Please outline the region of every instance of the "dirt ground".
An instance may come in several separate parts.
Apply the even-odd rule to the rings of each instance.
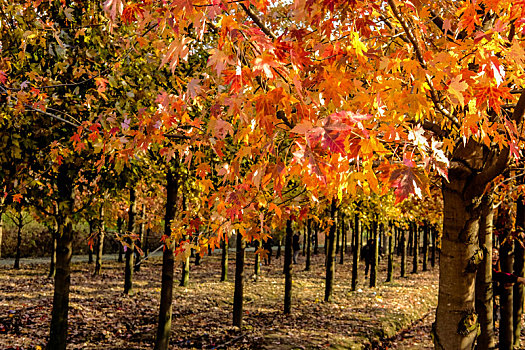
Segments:
[[[351,256],[346,257],[344,265],[337,264],[333,303],[324,303],[324,254],[314,256],[311,271],[304,271],[304,257],[299,256],[299,263],[294,266],[294,277],[291,315],[283,316],[284,278],[282,272],[282,259],[274,259],[271,266],[262,266],[262,275],[256,281],[253,275],[253,253],[248,253],[247,258],[244,306],[244,324],[241,330],[231,326],[233,292],[234,254],[230,254],[229,281],[220,283],[220,255],[204,257],[200,266],[192,266],[189,287],[175,287],[174,293],[171,349],[319,349],[326,348],[423,349],[432,347],[428,329],[437,300],[438,282],[437,268],[399,279],[399,265],[395,266],[395,281],[383,284],[386,275],[384,258],[380,266],[379,287],[371,289],[364,277],[364,264],[360,272],[360,283],[357,291],[351,291]],[[93,267],[84,262],[73,265],[68,349],[152,349],[156,328],[160,289],[161,260],[157,256],[148,261],[135,276],[133,297],[122,296],[124,266],[114,261],[105,263],[103,276],[91,277]],[[47,266],[42,264],[24,265],[18,272],[7,266],[0,266],[0,349],[31,349],[44,348],[48,334],[52,299],[52,281],[45,277]]]

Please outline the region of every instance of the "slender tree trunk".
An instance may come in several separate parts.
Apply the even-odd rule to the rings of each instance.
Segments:
[[[400,266],[400,277],[406,277],[407,263],[407,241],[406,236],[407,234],[405,229],[403,228],[399,228],[400,238],[401,263]]]
[[[407,246],[407,256],[413,256],[413,229],[412,222],[409,223],[409,228]]]
[[[413,268],[412,273],[417,273],[419,268],[418,260],[419,256],[419,228],[415,222],[414,221],[411,225],[411,229],[413,240]]]
[[[354,236],[353,234],[354,242],[353,244],[354,248],[353,253],[352,272],[352,276],[351,291],[355,291],[357,286],[358,280],[359,263],[360,259],[361,241],[361,235],[359,219],[357,212],[354,215]]]
[[[479,229],[479,246],[482,252],[484,252],[484,257],[477,267],[475,286],[475,307],[479,322],[481,331],[477,341],[477,349],[483,350],[488,349],[495,349],[496,345],[493,317],[493,292],[492,269],[492,246],[493,220],[494,212],[490,195],[486,195],[483,199],[482,206],[482,211]]]
[[[436,259],[437,241],[437,229],[434,227],[431,228],[432,237],[432,241],[431,260],[431,267],[434,268],[435,266]]]
[[[130,205],[128,215],[128,223],[127,234],[129,237],[126,238],[127,245],[128,244],[125,256],[125,272],[124,291],[124,295],[128,295],[132,293],[132,289],[134,257],[134,239],[131,237],[134,233],[135,226],[136,206],[136,198],[135,189],[133,186],[130,190]]]
[[[423,245],[422,249],[423,249],[422,255],[423,259],[422,264],[422,270],[424,271],[428,271],[428,254],[429,248],[428,250],[429,240],[429,227],[428,223],[425,222],[423,228]]]
[[[387,258],[388,260],[387,265],[388,263],[387,272],[387,277],[386,282],[391,282],[393,279],[393,232],[392,234],[388,236]]]
[[[97,276],[101,274],[102,264],[103,251],[105,234],[104,219],[103,214],[104,216],[104,209],[102,203],[99,212],[98,229],[98,235],[96,243],[96,249],[95,266],[94,275]]]
[[[337,218],[336,232],[335,243],[335,251],[336,257],[339,253],[340,245],[341,229],[341,217],[340,213],[338,213],[336,214]]]
[[[18,219],[17,226],[17,240],[16,253],[14,265],[14,269],[20,269],[21,248],[22,236],[23,220],[23,216],[21,210],[20,211],[17,216],[17,221]]]
[[[377,283],[377,278],[379,247],[378,236],[379,238],[378,225],[377,221],[374,221],[372,225],[373,245],[372,247],[373,251],[373,257],[372,262],[370,268],[370,279],[369,284],[371,288],[376,287]]]
[[[94,235],[95,227],[94,227],[96,224],[92,218],[89,219],[91,220],[87,220],[89,229],[89,236],[90,240],[94,239]],[[89,244],[91,242],[88,242],[88,260],[88,264],[92,264],[94,263],[93,256],[93,244]]]
[[[303,238],[302,255],[305,256],[306,256],[307,234],[307,228],[306,226],[304,227]]]
[[[190,256],[188,256],[182,263],[182,270],[181,279],[179,285],[180,286],[187,287],[189,283],[190,265]]]
[[[305,271],[310,271],[311,267],[311,255],[312,235],[312,229],[311,224],[312,226],[312,220],[308,218],[307,225],[307,241],[305,242],[306,248],[306,260]]]
[[[524,294],[524,286],[519,283],[514,284],[513,297],[514,297],[513,304],[513,319],[514,323],[513,327],[514,335],[514,348],[519,349],[520,347],[521,322],[523,311],[523,306],[525,297]],[[514,274],[518,276],[525,276],[525,251],[522,245],[516,239],[514,246]],[[518,231],[525,232],[525,211],[524,196],[520,196],[517,201],[516,222],[516,230]]]
[[[292,283],[292,242],[293,236],[292,223],[291,219],[288,218],[286,226],[285,246],[284,263],[285,286],[284,297],[284,314],[291,314]]]
[[[145,258],[148,257],[149,253],[149,238],[151,229],[149,226],[146,230],[146,233],[144,243],[144,248]]]
[[[122,218],[119,217],[117,220],[117,233],[120,235],[118,236],[122,236],[122,230],[123,222]],[[124,261],[123,258],[124,253],[123,246],[122,244],[119,244],[119,249],[118,262],[122,262]]]
[[[4,213],[0,212],[0,258],[2,258],[2,245],[3,231],[4,223],[3,218],[3,214]]]
[[[325,246],[327,247],[326,260],[326,272],[325,289],[325,293],[324,300],[328,302],[332,301],[333,286],[335,277],[335,242],[337,225],[336,218],[336,203],[335,199],[332,199],[330,212],[333,224],[331,225]]]
[[[57,243],[58,229],[58,225],[55,217],[53,226],[51,229],[52,240],[51,245],[51,256],[49,268],[48,278],[54,278],[56,273],[56,257]]]
[[[314,242],[313,240],[314,245],[313,255],[318,255],[319,251],[319,245],[318,232],[318,228],[316,224],[314,224],[314,229],[313,236]]]
[[[171,331],[172,313],[173,290],[174,278],[174,244],[172,242],[164,247],[163,253],[161,294],[159,312],[159,318],[154,350],[167,350],[169,346],[169,340]],[[172,232],[170,228],[175,217],[179,185],[177,177],[178,175],[168,164],[166,189],[167,195],[164,223],[164,237],[171,237]],[[169,243],[171,240],[167,240]]]
[[[257,280],[261,273],[260,255],[259,254],[255,254],[254,259],[254,271],[255,279]],[[255,252],[260,246],[260,241],[256,240],[255,245]]]
[[[228,237],[225,236],[221,242],[222,249],[221,264],[221,279],[220,281],[224,282],[228,280],[228,252],[229,246],[228,241]]]
[[[500,349],[512,349],[514,337],[513,326],[513,288],[503,288],[500,297],[500,312],[501,314],[499,332],[499,345]],[[500,260],[501,268],[502,272],[513,273],[513,245],[507,241],[507,242],[500,247]]]
[[[276,259],[279,259],[281,255],[281,250],[282,238],[279,238],[277,241],[278,245],[276,255]]]
[[[135,251],[136,257],[136,262],[134,268],[135,271],[140,271],[141,263],[142,258],[140,252],[143,248],[144,247],[143,242],[145,230],[146,211],[146,207],[143,203],[141,213],[141,222],[139,226],[138,227],[138,235],[139,237],[137,242],[136,243],[136,247]]]
[[[244,272],[245,250],[245,243],[240,232],[237,232],[236,245],[236,257],[235,280],[234,292],[233,311],[233,326],[236,326],[242,329],[243,313],[243,294]]]
[[[341,244],[340,255],[339,264],[343,264],[344,262],[344,256],[346,248],[346,227],[344,218],[344,214],[341,214],[340,217],[341,221],[340,225],[341,235]]]

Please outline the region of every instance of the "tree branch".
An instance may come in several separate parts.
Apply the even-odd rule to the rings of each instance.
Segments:
[[[268,36],[274,40],[277,38],[264,24],[258,16],[254,13],[248,7],[242,3],[240,5],[246,13],[262,31]]]

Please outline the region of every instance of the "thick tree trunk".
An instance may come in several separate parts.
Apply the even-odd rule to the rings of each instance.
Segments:
[[[285,289],[284,294],[284,314],[291,314],[292,283],[292,240],[293,238],[292,223],[291,219],[288,218],[286,226],[285,246],[284,261]]]
[[[524,286],[517,282],[514,286],[513,297],[514,297],[513,306],[513,318],[514,324],[513,328],[514,332],[514,348],[519,349],[520,345],[521,322],[523,311],[524,297]],[[525,276],[525,251],[522,245],[517,241],[515,241],[514,250],[515,253],[514,258],[514,273],[518,276]],[[520,196],[517,201],[516,222],[516,231],[520,231],[523,239],[523,232],[525,232],[525,209],[524,196]]]
[[[227,239],[229,239],[225,236],[221,242],[222,251],[221,260],[221,277],[220,281],[224,282],[228,280],[228,253],[229,245]]]
[[[312,235],[312,220],[308,218],[307,225],[307,240],[305,246],[306,244],[306,258],[305,271],[310,271],[311,267],[311,255]]]
[[[483,259],[477,267],[475,286],[475,298],[476,296],[475,306],[478,317],[481,332],[477,340],[477,349],[483,350],[488,349],[495,349],[496,343],[493,318],[493,292],[492,269],[492,246],[493,220],[494,212],[490,196],[484,196],[482,204],[482,211],[479,229],[479,245],[480,249],[483,253]]]
[[[372,229],[373,243],[372,247],[373,251],[373,256],[370,268],[370,277],[369,286],[373,288],[376,287],[377,283],[378,258],[379,252],[379,244],[378,240],[379,234],[378,229],[378,225],[377,221],[375,221],[371,224],[373,225]]]
[[[327,243],[324,244],[327,248],[326,257],[326,270],[325,289],[325,293],[324,300],[328,302],[332,301],[332,297],[334,281],[335,277],[335,242],[337,226],[336,217],[336,203],[335,199],[332,199],[330,212],[331,216],[332,222],[327,239]]]
[[[174,281],[174,243],[167,244],[163,252],[161,295],[159,311],[159,318],[155,343],[155,350],[167,350],[169,346],[169,340],[171,331],[172,313],[173,287]],[[171,237],[171,224],[175,217],[178,192],[178,181],[172,169],[168,165],[167,174],[167,183],[166,188],[167,196],[164,223],[164,237]]]
[[[235,280],[234,292],[233,311],[233,326],[242,327],[243,315],[243,294],[244,272],[245,248],[245,243],[240,232],[237,232],[236,247],[236,257]]]
[[[135,189],[133,186],[130,190],[130,205],[128,215],[128,224],[127,233],[128,237],[126,239],[127,244],[128,244],[125,256],[125,272],[124,291],[124,295],[128,295],[132,293],[133,284],[132,286],[133,277],[134,253],[134,240],[131,236],[135,231],[136,201]]]
[[[512,349],[514,340],[513,321],[513,291],[512,287],[509,288],[503,287],[500,297],[500,316],[501,314],[499,332],[499,345],[500,349]],[[500,262],[502,272],[513,273],[513,244],[508,241],[500,247]],[[506,234],[509,235],[510,231]]]
[[[94,275],[97,276],[101,274],[102,264],[103,251],[105,234],[104,211],[103,204],[101,204],[99,213],[98,228],[97,226],[98,232],[98,236],[96,242],[96,247],[95,266]]]
[[[407,234],[405,229],[403,228],[399,228],[400,240],[401,264],[400,262],[400,277],[406,277],[407,263],[407,241],[406,236]]]
[[[354,229],[353,236],[354,240],[353,247],[354,245],[353,253],[352,270],[352,274],[351,291],[355,291],[357,286],[358,280],[358,275],[360,258],[361,242],[361,235],[359,219],[357,212],[354,215]]]

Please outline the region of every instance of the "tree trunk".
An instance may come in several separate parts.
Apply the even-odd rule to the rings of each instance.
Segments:
[[[341,244],[339,264],[343,264],[344,262],[344,256],[346,248],[346,228],[345,223],[344,216],[342,213],[340,216],[341,221],[340,225],[341,235]]]
[[[17,232],[17,240],[16,253],[14,265],[14,269],[18,269],[20,268],[21,248],[22,235],[23,221],[23,217],[21,211],[18,213]]]
[[[133,237],[131,237],[134,233],[135,226],[136,206],[136,200],[135,189],[133,186],[130,190],[130,205],[128,215],[128,219],[127,236],[126,241],[128,245],[125,256],[125,272],[124,291],[124,295],[128,295],[132,293],[132,289],[134,257],[134,241]]]
[[[94,275],[97,276],[101,274],[102,264],[103,251],[105,234],[104,219],[104,209],[102,203],[99,212],[98,229],[98,235],[96,243],[96,249],[95,266]]]
[[[418,261],[419,263],[418,257],[419,259],[419,229],[418,225],[414,222],[412,222],[411,225],[411,231],[413,239],[412,241],[413,243],[413,268],[412,273],[417,273],[419,268]]]
[[[122,237],[122,228],[123,222],[122,218],[119,217],[117,220],[117,232],[120,237]],[[123,252],[124,254],[123,245],[121,244],[119,244],[119,249],[118,262],[123,262]]]
[[[423,227],[423,255],[422,267],[423,271],[428,271],[428,254],[429,248],[428,250],[429,240],[429,227],[428,223],[425,222],[424,226]]]
[[[243,293],[244,271],[245,249],[245,243],[240,232],[237,232],[236,247],[236,258],[235,281],[234,291],[233,312],[233,326],[236,326],[242,329],[243,305]]]
[[[279,238],[277,241],[278,246],[277,249],[276,255],[276,259],[279,259],[281,255],[281,250],[282,238]]]
[[[431,261],[431,267],[434,268],[435,266],[436,259],[437,241],[437,235],[438,233],[436,228],[434,227],[433,226],[431,230],[432,236],[432,242]]]
[[[519,349],[520,345],[521,321],[523,312],[524,296],[524,286],[519,283],[514,284],[513,297],[514,297],[513,304],[513,315],[514,327],[513,325],[514,335],[513,340],[514,348]],[[525,276],[525,251],[522,245],[515,239],[514,250],[514,274],[518,276]],[[517,201],[516,224],[516,231],[521,232],[521,239],[523,239],[523,232],[525,232],[525,205],[523,202],[525,196],[520,196]]]
[[[311,255],[312,235],[312,229],[311,224],[312,226],[312,220],[308,218],[307,225],[307,241],[305,242],[306,248],[306,258],[305,271],[310,271],[311,267]]]
[[[94,235],[95,227],[94,229],[95,224],[93,220],[91,219],[92,220],[88,220],[89,232],[90,241],[92,238],[94,241]],[[94,260],[93,259],[93,244],[89,244],[88,242],[88,264],[93,264]]]
[[[493,292],[492,269],[492,248],[493,220],[494,212],[490,195],[483,197],[481,218],[479,228],[479,247],[484,254],[484,258],[477,267],[475,286],[475,307],[479,322],[481,331],[477,341],[477,348],[481,350],[490,349],[495,349],[496,345],[493,317]]]
[[[292,240],[293,238],[292,223],[291,219],[288,218],[286,226],[285,246],[284,261],[285,289],[284,294],[284,314],[290,314],[291,312],[292,275]]]
[[[260,276],[261,272],[260,256],[259,254],[255,254],[254,259],[254,271],[255,279],[258,280],[256,279]],[[260,246],[260,241],[258,240],[256,240],[255,245],[255,251],[257,251]]]
[[[190,265],[190,256],[188,256],[182,263],[182,272],[180,281],[179,286],[183,287],[187,287],[189,283]]]
[[[145,258],[148,257],[149,253],[149,238],[151,229],[149,226],[146,230],[145,238],[144,243],[144,248]]]
[[[56,273],[56,257],[57,243],[58,229],[58,225],[56,220],[56,218],[52,228],[51,229],[52,240],[51,245],[51,256],[49,268],[48,278],[54,278]]]
[[[319,251],[318,234],[318,228],[316,224],[314,224],[314,229],[313,236],[314,242],[313,240],[314,246],[313,254],[315,255],[318,255]]]
[[[405,229],[403,228],[399,228],[400,240],[401,261],[400,266],[400,277],[406,277],[407,263],[407,241],[406,236],[407,234]]]
[[[512,349],[514,332],[513,331],[513,288],[503,288],[500,297],[500,316],[501,314],[499,332],[499,345],[500,349]],[[502,272],[513,273],[513,245],[507,241],[507,242],[500,247],[500,260],[501,268]]]
[[[167,350],[169,346],[169,340],[171,331],[172,313],[173,290],[174,278],[174,244],[172,242],[164,247],[163,253],[161,294],[159,312],[159,318],[154,350]],[[168,238],[172,233],[171,228],[172,222],[175,218],[178,189],[179,185],[176,177],[173,170],[168,166],[166,178],[167,178],[166,190],[167,194],[164,223],[164,236]],[[169,242],[172,240],[166,240]]]
[[[379,244],[378,240],[379,234],[378,229],[378,225],[377,221],[374,221],[372,225],[373,245],[372,247],[373,251],[373,257],[370,268],[370,277],[369,286],[372,288],[376,287],[377,283],[378,258],[379,254]]]
[[[336,203],[335,199],[332,199],[330,212],[331,216],[332,222],[327,239],[327,243],[324,244],[327,248],[326,257],[326,271],[325,290],[325,294],[324,299],[326,303],[332,301],[333,286],[335,277],[335,242],[337,226],[336,217]]]
[[[2,257],[2,247],[3,229],[4,223],[3,218],[3,214],[4,213],[0,212],[0,260]]]
[[[307,228],[305,225],[303,235],[303,240],[302,255],[305,256],[306,256],[306,250],[307,234]]]
[[[392,234],[388,236],[387,258],[388,259],[387,276],[386,282],[391,282],[393,279],[393,232]]]
[[[337,218],[336,232],[335,243],[335,253],[336,255],[339,254],[340,245],[341,229],[341,224],[340,220],[341,216],[340,213],[338,213],[336,214]]]
[[[228,280],[228,252],[229,246],[228,241],[228,237],[225,235],[221,243],[222,248],[221,265],[221,277],[220,281],[224,282]]]
[[[144,204],[142,205],[141,218],[141,222],[139,226],[138,227],[138,240],[136,243],[136,247],[139,249],[135,249],[136,258],[136,262],[134,268],[135,271],[140,271],[141,263],[142,258],[140,253],[143,249],[143,242],[145,230],[146,210],[146,208]]]
[[[354,230],[353,234],[354,242],[353,244],[354,248],[353,255],[352,270],[352,274],[351,291],[355,291],[357,286],[358,280],[359,263],[360,259],[361,241],[361,234],[358,214],[356,212],[354,215]]]
[[[57,237],[56,262],[56,271],[54,281],[54,285],[53,306],[51,315],[50,332],[49,340],[46,348],[49,350],[65,350],[67,342],[70,281],[70,267],[71,263],[73,234],[71,220],[74,200],[73,197],[73,181],[69,174],[69,170],[67,165],[63,164],[59,169],[57,178],[58,196],[60,201],[58,206],[59,212],[56,219],[58,228]]]

